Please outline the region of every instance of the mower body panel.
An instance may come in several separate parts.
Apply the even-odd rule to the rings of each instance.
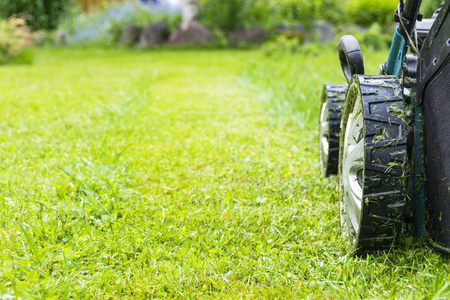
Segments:
[[[425,227],[433,245],[443,251],[450,252],[450,116],[450,26],[449,9],[450,1],[446,1],[425,43],[421,53],[423,58],[419,65],[419,77],[417,89],[417,96],[422,104],[424,116],[424,138],[426,202],[425,207],[426,212]]]
[[[402,66],[405,56],[407,50],[405,38],[399,33],[399,30],[397,26],[395,33],[391,46],[388,58],[386,64],[386,70],[385,70],[388,75],[395,75],[396,77],[400,77],[402,70]]]

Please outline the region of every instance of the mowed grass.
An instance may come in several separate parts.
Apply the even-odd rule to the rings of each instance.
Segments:
[[[343,82],[343,77],[334,51],[317,56],[283,55],[269,58],[256,51],[186,51],[164,50],[151,52],[87,50],[39,50],[34,66],[0,66],[0,183],[0,294],[43,299],[85,298],[112,299],[173,298],[352,298],[447,298],[450,284],[450,258],[406,236],[398,249],[359,257],[350,256],[348,246],[339,233],[338,208],[335,178],[324,179],[319,176],[317,154],[317,127],[321,87],[326,82]],[[366,57],[369,71],[375,74],[386,53]]]

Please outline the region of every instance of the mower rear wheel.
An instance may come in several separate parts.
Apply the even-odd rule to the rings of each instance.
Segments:
[[[370,76],[356,75],[351,80],[345,102],[340,139],[339,183],[340,217],[341,231],[351,244],[354,252],[358,254],[369,251],[386,249],[391,247],[401,232],[403,215],[406,166],[407,158],[407,139],[404,106],[402,90],[397,78],[390,76]]]
[[[345,94],[347,90],[347,84],[325,84],[322,93],[322,100],[319,130],[319,152],[320,168],[322,176],[326,177],[337,174],[339,158],[339,141],[340,127],[342,111],[345,99]]]

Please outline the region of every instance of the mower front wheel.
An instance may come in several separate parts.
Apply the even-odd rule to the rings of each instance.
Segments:
[[[360,254],[364,252],[389,248],[395,243],[402,229],[403,210],[405,203],[404,191],[405,191],[407,155],[407,139],[404,107],[402,90],[397,78],[390,76],[366,76],[358,75],[353,77],[349,85],[344,107],[340,140],[339,183],[340,215],[341,230],[352,246],[354,252]]]
[[[347,84],[325,84],[323,89],[319,129],[319,152],[320,168],[322,176],[327,177],[334,174],[337,174],[339,158],[339,141],[340,127],[342,111],[345,99],[345,94],[347,90]]]

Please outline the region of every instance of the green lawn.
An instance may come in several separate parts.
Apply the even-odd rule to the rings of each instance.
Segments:
[[[321,87],[324,82],[343,82],[335,52],[316,56],[291,55],[268,58],[257,51],[187,51],[164,50],[141,52],[121,50],[39,50],[34,66],[0,66],[0,184],[0,293],[29,298],[61,299],[68,298],[132,299],[149,298],[349,298],[447,298],[450,284],[450,258],[404,237],[399,249],[359,258],[348,254],[349,248],[340,236],[335,178],[321,179],[318,170],[316,131]],[[384,53],[370,56],[368,69],[375,74],[384,57]]]

